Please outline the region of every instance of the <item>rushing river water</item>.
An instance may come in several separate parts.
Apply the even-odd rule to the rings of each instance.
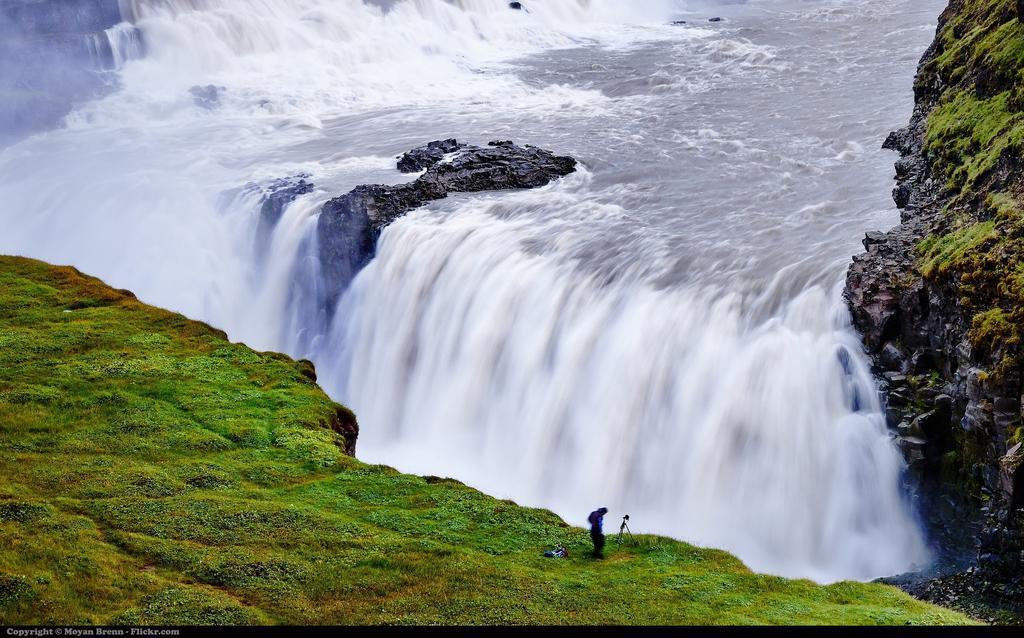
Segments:
[[[893,156],[878,149],[885,133],[908,120],[915,63],[931,38],[943,0],[714,0],[703,1],[531,0],[517,12],[500,0],[122,0],[126,24],[109,32],[120,89],[71,113],[65,126],[0,150],[0,251],[71,264],[155,303],[223,327],[234,340],[315,360],[325,389],[360,415],[360,457],[414,472],[454,476],[495,495],[553,509],[575,524],[600,504],[631,515],[634,528],[728,549],[758,570],[825,581],[891,575],[926,563],[929,552],[900,486],[902,462],[886,431],[874,385],[841,301],[841,277],[865,230],[890,226],[898,219],[889,198]],[[475,143],[510,138],[578,157],[580,172],[536,191],[461,196],[413,213],[384,229],[375,260],[353,282],[330,323],[295,290],[310,274],[309,238],[322,202],[361,183],[402,181],[393,156],[429,140],[449,137]],[[241,186],[305,172],[318,188],[289,205],[268,246],[256,241],[259,195]],[[216,104],[196,104],[190,87],[218,86]]]

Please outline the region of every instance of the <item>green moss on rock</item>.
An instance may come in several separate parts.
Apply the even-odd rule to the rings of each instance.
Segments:
[[[925,149],[935,175],[946,180],[946,190],[952,199],[934,233],[918,245],[919,269],[925,278],[954,288],[962,310],[971,320],[969,339],[979,362],[987,359],[998,379],[1019,370],[1024,332],[1024,187],[1021,177],[1024,147],[1024,23],[1017,16],[1016,0],[953,0],[944,15],[938,38],[939,50],[918,75],[919,92],[939,87],[936,106],[927,119]]]
[[[918,251],[921,258],[920,271],[927,277],[942,276],[963,263],[966,256],[973,253],[986,243],[995,240],[997,236],[994,221],[972,224],[959,230],[943,235],[930,235],[919,244]]]

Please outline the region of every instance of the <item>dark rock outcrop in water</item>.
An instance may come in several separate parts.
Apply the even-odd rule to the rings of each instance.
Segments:
[[[539,187],[573,172],[577,163],[575,159],[528,145],[518,146],[509,141],[494,141],[483,147],[459,144],[455,139],[430,143],[404,154],[397,163],[400,169],[407,172],[425,170],[424,174],[412,182],[396,185],[362,185],[324,205],[318,222],[317,239],[322,279],[327,289],[327,306],[332,309],[338,297],[355,275],[373,257],[376,238],[382,228],[404,214],[427,203],[445,198],[449,194]]]
[[[884,146],[900,153],[894,199],[901,210],[901,225],[885,233],[870,232],[848,272],[846,294],[853,317],[875,364],[887,402],[887,417],[908,462],[932,536],[948,551],[969,538],[964,554],[972,566],[954,576],[947,573],[932,581],[896,580],[910,592],[937,602],[956,600],[958,606],[984,618],[994,608],[1020,617],[1024,587],[1024,437],[1021,333],[1024,328],[1024,282],[1014,278],[1024,271],[1024,175],[1018,144],[1005,142],[1024,136],[1024,127],[1015,115],[1024,110],[1015,61],[1002,53],[1024,48],[1024,26],[1017,17],[1024,15],[1020,0],[952,0],[940,19],[938,36],[923,58],[915,84],[916,107],[909,126],[890,135]]]
[[[110,80],[101,72],[113,66],[112,51],[102,31],[122,21],[118,0],[3,0],[0,4],[0,145],[14,140],[26,134],[52,126],[71,110],[75,103],[98,95],[110,86]]]
[[[463,149],[467,145],[458,143],[454,138],[440,141],[434,141],[405,153],[398,158],[397,168],[404,173],[412,173],[422,171],[442,161],[445,155]]]
[[[261,192],[261,202],[256,233],[256,242],[261,252],[265,251],[274,229],[280,220],[286,207],[299,197],[313,191],[314,185],[308,181],[309,174],[300,174],[295,176],[275,180],[263,186],[252,184],[246,189],[255,189]]]

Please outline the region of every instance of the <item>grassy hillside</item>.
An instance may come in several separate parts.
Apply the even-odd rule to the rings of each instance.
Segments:
[[[921,603],[888,586],[842,583],[828,587],[752,574],[730,555],[656,537],[640,537],[634,546],[612,549],[604,562],[584,558],[587,534],[549,513],[493,499],[453,481],[404,475],[385,467],[365,465],[344,453],[355,431],[351,413],[330,401],[315,385],[310,365],[229,343],[220,332],[175,314],[150,307],[75,271],[21,258],[0,257],[0,623],[881,623],[967,623],[962,615]],[[570,559],[544,559],[542,550],[560,541],[570,547]]]

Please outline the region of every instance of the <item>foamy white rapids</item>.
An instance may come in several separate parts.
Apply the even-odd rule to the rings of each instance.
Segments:
[[[553,103],[578,106],[601,101],[600,94],[554,86],[542,91],[532,90],[512,75],[480,73],[512,57],[599,40],[607,45],[633,43],[642,31],[623,30],[624,24],[643,23],[668,14],[669,0],[650,0],[628,5],[611,0],[547,0],[527,4],[527,11],[512,11],[505,0],[122,0],[122,14],[139,31],[147,53],[144,59],[137,59],[135,42],[123,40],[124,30],[110,30],[110,40],[123,72],[125,106],[115,109],[106,106],[90,114],[90,123],[105,117],[152,117],[152,102],[159,102],[162,111],[190,106],[184,96],[189,86],[211,84],[225,87],[225,105],[246,115],[259,117],[290,116],[305,126],[321,127],[322,118],[345,111],[402,104],[436,104],[440,101],[479,102],[494,105],[516,101],[520,108],[545,108]]]
[[[928,562],[926,543],[901,488],[902,461],[885,428],[875,386],[839,295],[843,273],[865,230],[892,225],[892,158],[878,144],[910,115],[913,71],[945,0],[649,0],[524,0],[527,11],[511,11],[506,0],[123,0],[124,21],[93,43],[98,53],[110,49],[118,90],[75,109],[64,126],[0,149],[0,251],[74,265],[150,302],[223,327],[234,340],[315,360],[323,386],[360,416],[359,456],[409,471],[452,476],[501,497],[553,509],[576,525],[602,504],[632,518],[633,528],[730,550],[756,570],[825,581],[893,575]],[[448,136],[475,143],[510,138],[580,158],[579,172],[537,191],[463,195],[412,213],[384,230],[375,259],[355,280],[333,315],[322,305],[315,232],[322,203],[360,184],[408,181],[394,168],[397,153]],[[258,235],[262,189],[274,179],[305,174],[316,188],[287,207],[268,238]]]

